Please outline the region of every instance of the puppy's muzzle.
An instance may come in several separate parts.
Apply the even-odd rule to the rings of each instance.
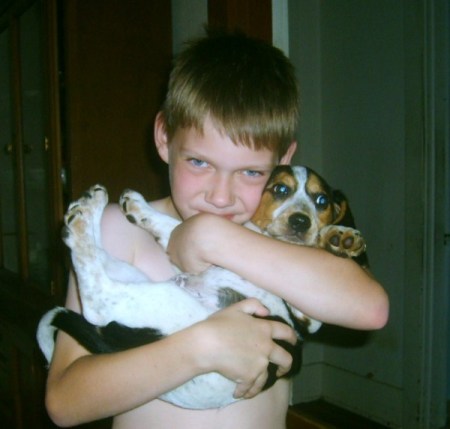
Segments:
[[[306,215],[301,213],[295,213],[291,215],[290,215],[288,220],[290,228],[296,232],[299,233],[303,233],[307,231],[308,231],[311,226],[311,222],[310,218]]]

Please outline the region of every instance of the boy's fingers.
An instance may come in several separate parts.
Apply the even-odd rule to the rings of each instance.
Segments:
[[[291,368],[293,361],[293,356],[286,349],[279,345],[276,345],[272,350],[269,356],[269,361],[278,366],[277,377],[281,377],[287,373],[288,373]],[[289,326],[283,323],[279,322],[274,322],[272,329],[272,338],[276,340],[282,340],[288,342],[293,345],[297,344],[298,338],[296,332]]]
[[[261,392],[265,385],[268,377],[268,371],[266,370],[259,374],[253,382],[242,383],[237,383],[234,395],[235,398],[242,398],[249,399],[255,396]],[[278,345],[272,351],[269,357],[269,361],[278,367],[276,375],[277,377],[281,377],[287,373],[290,369],[292,364],[292,355]]]
[[[295,331],[288,325],[281,322],[272,322],[272,338],[274,339],[286,341],[294,345],[298,342],[298,337]]]
[[[247,314],[252,315],[260,316],[261,317],[268,316],[270,313],[267,307],[264,306],[258,299],[254,298],[248,298],[235,304],[240,310]]]
[[[249,399],[255,396],[260,393],[264,386],[265,386],[268,375],[266,371],[262,372],[252,383],[237,383],[234,395],[235,398],[242,398]]]
[[[281,377],[287,373],[290,369],[292,365],[293,359],[291,354],[281,347],[279,346],[274,348],[269,357],[270,362],[274,364],[278,367],[276,375],[277,377]]]
[[[270,312],[268,308],[263,305],[258,299],[253,298],[249,298],[235,304],[235,306],[245,313],[251,315],[262,317],[269,316]],[[298,338],[294,330],[288,325],[284,323],[276,321],[269,321],[272,325],[272,339],[284,340],[294,345],[297,343]]]

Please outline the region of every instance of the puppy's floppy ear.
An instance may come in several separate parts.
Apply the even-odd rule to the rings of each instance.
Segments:
[[[344,194],[338,190],[333,190],[332,193],[333,202],[335,217],[333,224],[355,228],[355,224],[354,219],[349,206],[348,201]]]

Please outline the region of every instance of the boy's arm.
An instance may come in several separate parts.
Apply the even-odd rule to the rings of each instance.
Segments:
[[[46,402],[49,415],[59,426],[70,426],[122,413],[135,408],[152,400],[198,375],[213,371],[219,372],[233,380],[239,380],[235,396],[250,398],[260,392],[267,378],[267,366],[270,361],[280,365],[279,376],[288,371],[291,364],[291,356],[273,342],[272,338],[283,339],[295,343],[295,334],[286,325],[253,318],[249,314],[267,315],[267,309],[256,300],[246,300],[215,314],[209,319],[152,344],[122,352],[103,355],[90,355],[70,337],[63,333],[59,334],[48,376]],[[74,308],[73,304],[76,300],[72,282],[66,306]],[[247,327],[243,336],[242,326]]]
[[[383,327],[387,321],[389,306],[386,292],[377,281],[351,260],[337,257],[323,250],[290,244],[261,235],[217,216],[202,214],[188,219],[173,232],[169,248],[169,254],[174,263],[189,272],[198,272],[204,269],[210,264],[218,265],[233,271],[257,285],[285,299],[306,314],[318,320],[355,329],[377,329]],[[183,247],[183,243],[189,243],[189,252]]]
[[[183,378],[194,375],[187,373],[188,365],[182,365],[168,377],[163,377],[165,368],[160,368],[156,371],[152,371],[152,367],[156,365],[163,359],[168,363],[166,367],[173,371],[173,367],[170,363],[180,352],[174,339],[164,348],[157,344],[132,350],[128,352],[105,355],[90,355],[70,337],[63,333],[59,333],[48,376],[46,402],[48,412],[56,424],[63,426],[70,426],[121,413],[158,396],[158,389],[171,389],[170,382],[184,382]],[[68,296],[66,306],[74,310],[78,308],[74,279],[69,284]],[[140,387],[142,393],[136,394]],[[162,354],[165,350],[169,355]]]

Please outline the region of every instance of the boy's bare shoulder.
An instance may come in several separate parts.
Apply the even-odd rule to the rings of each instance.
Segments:
[[[174,272],[171,266],[167,256],[152,235],[128,221],[122,212],[118,204],[109,204],[105,209],[103,214],[101,226],[102,236],[102,242],[104,249],[114,257],[131,264],[135,266],[148,275],[151,280],[165,280],[173,275]]]

